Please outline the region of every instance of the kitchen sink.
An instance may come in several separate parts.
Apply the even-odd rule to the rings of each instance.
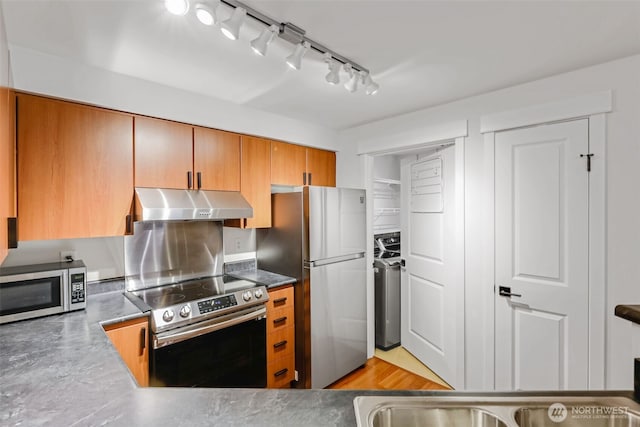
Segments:
[[[431,426],[502,427],[564,426],[607,427],[640,427],[640,405],[628,398],[620,396],[530,396],[520,395],[516,397],[499,396],[483,397],[445,395],[447,396],[360,396],[353,399],[358,427],[394,427]]]

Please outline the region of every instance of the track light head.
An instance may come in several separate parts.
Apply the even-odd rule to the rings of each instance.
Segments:
[[[326,52],[324,56],[325,56],[325,62],[327,62],[329,69],[329,73],[324,77],[329,84],[336,85],[340,83],[340,76],[339,74],[342,64],[333,58],[330,53]]]
[[[310,42],[304,41],[297,45],[293,53],[286,58],[286,63],[292,68],[296,70],[300,70],[302,65],[302,59],[306,52],[310,46]]]
[[[240,29],[244,21],[244,18],[246,14],[246,10],[241,7],[236,7],[232,13],[230,18],[222,22],[221,26],[221,30],[224,35],[228,38],[232,40],[237,40],[239,36]]]
[[[351,65],[348,63],[344,65],[345,71],[349,74],[349,79],[344,86],[349,92],[353,93],[357,91],[358,85],[358,80],[360,79],[360,75],[358,71],[354,70]]]
[[[164,4],[166,9],[172,14],[180,16],[184,15],[188,12],[189,8],[189,4],[188,0],[165,0]]]
[[[219,4],[219,0],[216,0],[213,4],[213,6],[209,6],[209,4],[201,3],[196,4],[194,8],[197,19],[203,24],[209,26],[214,25],[218,23],[217,10]]]
[[[259,55],[265,56],[267,51],[268,45],[271,43],[275,36],[279,31],[279,27],[275,25],[271,25],[271,26],[263,30],[259,37],[251,41],[251,46],[254,52]]]
[[[364,75],[363,73],[363,84],[365,87],[365,93],[368,95],[375,95],[378,91],[379,89],[379,85],[373,81],[369,73],[365,73]]]

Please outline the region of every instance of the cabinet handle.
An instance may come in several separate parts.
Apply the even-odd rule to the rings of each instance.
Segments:
[[[276,343],[272,346],[275,348],[278,348],[283,346],[287,344],[287,340],[283,340],[283,341]]]
[[[288,372],[288,368],[285,368],[275,373],[274,376],[277,377],[281,376],[287,373]]]
[[[307,183],[307,173],[305,172],[303,172],[303,185],[306,185]]]
[[[308,173],[308,184],[311,185],[312,185],[312,174],[310,173]]]
[[[14,249],[18,247],[17,230],[17,217],[7,217],[8,240],[8,249]]]
[[[197,188],[199,191],[202,187],[202,174],[201,172],[197,172],[196,177],[197,175]]]
[[[287,316],[282,317],[277,319],[275,319],[273,321],[274,326],[275,324],[285,322],[287,320]]]
[[[126,227],[125,234],[129,235],[132,234],[132,215],[128,214],[125,219],[126,223]]]
[[[193,185],[193,180],[192,171],[188,171],[187,174],[188,185],[188,189],[192,189]]]
[[[140,332],[140,355],[142,356],[146,347],[146,328],[142,328]]]
[[[287,298],[288,297],[283,297],[281,298],[275,299],[273,300],[273,304],[276,305],[281,304],[286,302]]]

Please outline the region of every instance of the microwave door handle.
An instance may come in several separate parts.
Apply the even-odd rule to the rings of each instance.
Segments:
[[[216,331],[255,319],[266,315],[266,307],[262,307],[258,310],[254,310],[248,313],[224,321],[212,323],[193,329],[190,329],[182,332],[170,333],[166,335],[157,335],[154,339],[154,349],[170,344],[176,343],[208,333]]]

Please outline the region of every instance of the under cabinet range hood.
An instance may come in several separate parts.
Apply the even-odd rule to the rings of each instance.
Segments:
[[[219,220],[245,218],[253,217],[253,209],[240,192],[228,191],[189,190],[179,189],[146,188],[137,187],[135,191],[135,221],[192,220]]]

